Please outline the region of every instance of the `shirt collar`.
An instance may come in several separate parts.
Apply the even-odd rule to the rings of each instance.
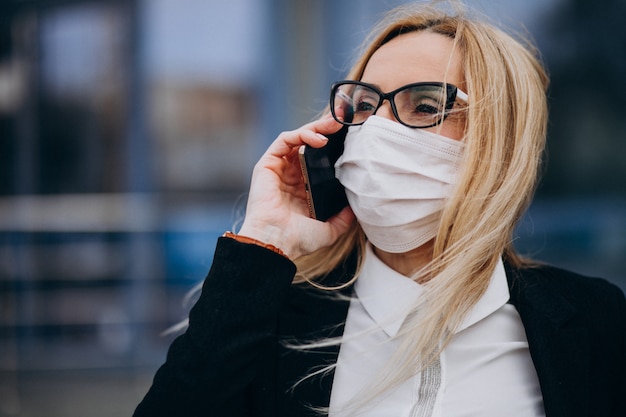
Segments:
[[[455,333],[457,333],[473,325],[487,317],[499,309],[507,303],[510,297],[506,275],[503,263],[499,258],[486,291],[465,317],[463,321]]]
[[[423,286],[392,269],[381,261],[375,254],[368,243],[365,258],[361,273],[355,284],[354,288],[357,298],[365,310],[375,323],[390,337],[395,336],[415,303],[424,293]],[[456,332],[460,332],[488,316],[507,303],[509,296],[507,280],[503,264],[501,260],[496,265],[487,290],[468,314]]]

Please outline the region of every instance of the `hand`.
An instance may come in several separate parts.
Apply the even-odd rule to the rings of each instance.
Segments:
[[[280,248],[291,260],[330,245],[346,232],[355,219],[354,215],[349,207],[344,208],[341,212],[324,222],[310,218],[298,155],[299,147],[306,144],[316,148],[324,146],[328,140],[322,135],[334,133],[342,126],[329,115],[298,129],[280,134],[254,167],[245,218],[239,234],[253,238]]]

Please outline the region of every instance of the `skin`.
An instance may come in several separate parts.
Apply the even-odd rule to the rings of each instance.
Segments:
[[[327,140],[324,136],[340,129],[342,125],[327,116],[298,129],[280,134],[254,167],[246,217],[239,233],[281,248],[291,260],[330,245],[346,232],[355,220],[352,210],[347,207],[327,222],[322,222],[309,218],[305,192],[297,156],[298,148],[305,143],[313,147],[323,147]],[[406,84],[425,81],[446,81],[463,89],[464,83],[460,54],[453,49],[453,40],[441,35],[427,32],[413,32],[396,37],[377,50],[368,62],[361,80],[377,86],[384,92],[391,91]],[[401,274],[409,275],[418,270],[432,259],[433,242],[429,242],[409,252],[400,254],[387,253],[375,247],[375,251],[382,261]],[[460,141],[464,133],[464,119],[457,117],[448,117],[441,125],[426,129]],[[377,111],[377,115],[396,121],[389,104],[386,100]]]
[[[464,78],[462,70],[460,53],[453,49],[453,40],[440,34],[421,31],[408,33],[394,38],[376,51],[371,58],[366,67],[361,80],[367,83],[374,84],[384,92],[391,91],[409,83],[427,81],[445,81],[464,89]],[[432,259],[433,247],[433,240],[409,252],[399,254],[386,252],[374,247],[375,254],[386,264],[401,274],[408,276],[416,272]],[[448,117],[441,125],[425,129],[456,140],[462,140],[464,133],[464,120],[459,117]],[[375,114],[396,121],[389,102],[385,101]]]
[[[239,234],[253,238],[280,248],[291,260],[330,245],[346,232],[355,220],[352,210],[348,207],[326,222],[320,222],[309,217],[306,195],[298,158],[298,148],[305,144],[318,148],[324,146],[328,140],[324,135],[336,132],[341,128],[341,124],[335,121],[332,116],[328,115],[321,119],[308,124],[296,130],[281,133],[270,146],[255,166],[253,171],[245,218]]]

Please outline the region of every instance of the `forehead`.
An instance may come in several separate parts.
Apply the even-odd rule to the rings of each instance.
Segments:
[[[376,85],[384,91],[389,91],[410,83],[432,81],[443,81],[463,87],[464,77],[463,77],[460,52],[454,48],[454,43],[452,39],[446,36],[426,31],[418,31],[400,35],[382,46],[373,54],[366,66],[361,81]]]

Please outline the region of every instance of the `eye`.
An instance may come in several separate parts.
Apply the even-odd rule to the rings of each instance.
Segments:
[[[440,113],[440,108],[430,104],[425,103],[421,103],[416,106],[413,112],[419,115],[435,115],[439,113]]]
[[[410,95],[403,97],[403,112],[411,115],[411,117],[435,117],[442,114],[445,109],[445,101],[442,101],[443,97],[437,92],[419,91],[413,91]]]
[[[376,106],[373,103],[366,100],[360,100],[356,102],[355,111],[358,112],[372,112],[374,111]]]
[[[355,112],[368,113],[373,113],[378,105],[379,99],[378,95],[376,93],[369,91],[365,89],[357,89],[353,94],[354,108]]]

